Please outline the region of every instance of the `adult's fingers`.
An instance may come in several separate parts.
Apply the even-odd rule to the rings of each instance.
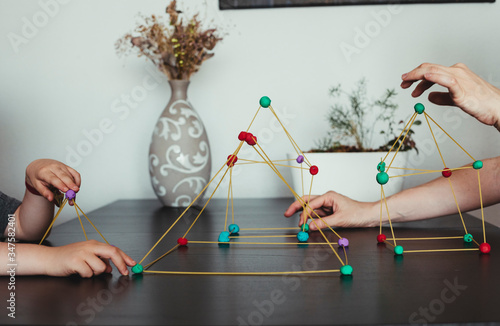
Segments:
[[[452,99],[456,100],[460,100],[465,94],[463,89],[454,76],[448,73],[425,73],[425,79],[432,82],[440,85],[444,87],[448,88],[450,94]]]
[[[292,203],[287,209],[284,214],[284,216],[289,217],[296,213],[298,211],[302,210],[304,205],[309,201],[317,197],[319,197],[315,195],[311,195],[313,196],[304,196]]]
[[[330,223],[329,219],[330,221],[333,217],[333,215],[320,219],[316,219],[312,220],[309,224],[309,229],[313,231],[320,229],[327,228]]]
[[[429,95],[429,101],[433,103],[438,105],[453,106],[455,105],[448,92],[431,92]]]

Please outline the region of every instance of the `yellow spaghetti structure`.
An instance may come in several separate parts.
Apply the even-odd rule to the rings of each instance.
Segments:
[[[327,225],[317,213],[309,207],[308,201],[296,193],[280,172],[278,167],[298,168],[311,173],[311,183],[308,188],[310,197],[314,176],[320,170],[310,162],[287,130],[270,104],[270,100],[267,96],[260,99],[260,105],[250,124],[246,130],[241,132],[238,136],[239,143],[237,147],[222,165],[216,174],[159,239],[131,271],[135,273],[147,273],[193,275],[269,275],[339,273],[343,275],[352,275],[352,267],[348,264],[346,248],[348,244],[347,239],[343,238],[329,226],[328,228],[339,241],[331,242],[325,231],[318,228],[322,238],[321,242],[307,242],[309,237],[307,224],[305,222],[301,227],[283,228],[240,228],[234,223],[236,219],[233,200],[233,185],[234,181],[232,171],[235,166],[243,167],[252,164],[266,164],[286,186],[300,203],[305,214],[310,223],[316,224],[318,220]],[[166,256],[174,252],[189,243],[199,245],[214,245],[279,246],[301,246],[306,245],[325,246],[330,249],[341,265],[340,269],[328,269],[308,271],[243,271],[239,272],[217,271],[151,271],[150,267]],[[300,165],[291,165],[289,159],[272,160],[260,145],[256,136],[250,132],[253,124],[259,114],[267,109],[279,123],[297,155],[297,161]],[[226,176],[229,176],[225,213],[224,228],[217,240],[190,240],[186,238],[206,208]],[[202,195],[217,176],[222,173],[222,177],[192,223],[182,237],[177,240],[177,244],[158,258],[143,266],[143,262],[164,239],[185,214]],[[251,146],[256,152],[260,160],[242,158],[238,157],[242,146]],[[247,234],[247,232],[260,232],[273,231],[273,234]],[[277,238],[281,240],[261,242],[257,239],[273,239]],[[285,234],[276,234],[277,231],[285,231]],[[230,214],[232,223],[228,225]],[[294,238],[298,241],[285,240]],[[341,252],[344,258],[337,251]]]
[[[86,241],[88,241],[88,236],[83,223],[82,218],[80,214],[82,214],[85,218],[107,244],[109,244],[106,239],[90,219],[78,205],[75,198],[76,194],[71,190],[67,192],[65,197],[53,219],[39,243],[40,246],[48,235],[53,226],[66,204],[67,204],[70,199],[71,203],[74,207],[80,224]]]
[[[380,228],[377,240],[380,243],[384,243],[390,245],[397,256],[406,253],[450,252],[461,251],[479,251],[487,254],[490,250],[490,246],[486,241],[486,234],[484,220],[483,202],[481,189],[480,174],[480,170],[483,166],[483,162],[475,159],[432,118],[425,112],[425,108],[421,103],[417,103],[414,108],[415,112],[412,116],[395,142],[387,154],[377,166],[378,173],[376,179],[381,186],[380,215]],[[459,236],[417,238],[396,238],[389,212],[390,204],[384,193],[384,186],[392,178],[411,176],[438,172],[441,173],[443,177],[448,179],[451,194],[454,200],[464,230],[464,234]],[[442,170],[416,169],[397,167],[392,166],[393,162],[418,115],[423,113],[425,119],[443,166]],[[468,231],[464,220],[453,184],[451,176],[454,171],[462,170],[475,169],[477,173],[482,225],[482,233],[483,243],[479,244]],[[458,146],[466,155],[470,157],[473,161],[470,165],[461,167],[449,168],[446,163],[444,156],[440,148],[431,125],[431,121],[436,126]],[[430,249],[425,249],[405,250],[401,245],[397,245],[396,241],[443,240],[452,240],[455,239],[462,239],[467,244],[476,244],[477,248]],[[382,233],[383,215],[383,208],[385,208],[392,238],[388,238]],[[397,169],[401,170],[412,171],[412,173],[389,176],[389,169]],[[387,168],[385,162],[397,144],[399,144]]]

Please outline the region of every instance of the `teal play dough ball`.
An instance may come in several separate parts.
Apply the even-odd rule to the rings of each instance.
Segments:
[[[219,236],[218,238],[218,242],[229,242],[230,240],[229,235],[230,237],[230,233],[227,231],[222,231]]]
[[[240,230],[239,226],[236,224],[231,224],[228,226],[228,230],[231,234],[235,234],[239,232]]]
[[[473,168],[476,169],[481,169],[483,166],[483,162],[479,160],[475,161],[473,164]]]
[[[131,268],[133,269],[131,269],[134,274],[139,274],[143,272],[143,266],[139,264],[136,264],[136,265]]]
[[[379,164],[378,162],[377,169],[379,172],[383,172],[385,171],[386,163],[384,162],[380,162]]]
[[[309,238],[309,234],[307,232],[301,231],[297,233],[297,239],[301,242],[306,242]]]
[[[424,105],[420,103],[416,103],[414,107],[415,112],[419,113],[417,114],[421,114],[423,113],[425,109]]]
[[[403,247],[399,245],[395,247],[394,250],[395,254],[398,255],[402,255],[404,251]]]
[[[376,179],[378,183],[382,185],[386,184],[389,180],[389,177],[387,173],[385,172],[381,172],[377,174]]]
[[[340,268],[340,271],[343,276],[344,275],[352,275],[353,269],[350,265],[345,265]]]
[[[269,97],[265,96],[261,97],[261,98],[259,102],[261,106],[265,108],[269,107],[271,103],[271,99]]]

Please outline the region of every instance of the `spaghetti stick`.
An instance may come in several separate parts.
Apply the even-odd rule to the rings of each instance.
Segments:
[[[144,269],[148,269],[150,267],[158,261],[160,260],[172,252],[179,247],[179,244],[176,244],[174,247],[161,256],[155,260],[148,264],[143,267]]]
[[[480,202],[481,212],[481,216],[483,232],[483,242],[486,243],[486,235],[485,228],[484,213],[483,202],[481,186],[480,175],[479,170],[477,170],[478,180],[479,192]]]
[[[442,161],[444,167],[446,167],[446,163],[445,162],[442,154],[438,144],[431,127],[429,122],[427,113],[425,112],[424,111],[424,115],[433,139],[435,143],[437,149]]]
[[[415,253],[432,252],[445,252],[464,251],[477,251],[480,249],[478,248],[465,248],[461,249],[438,249],[420,250],[406,250],[405,253]]]
[[[160,238],[155,244],[146,254],[141,260],[138,264],[140,265],[161,241],[170,231],[175,225],[184,215],[189,209],[198,199],[201,196],[211,183],[217,176],[222,170],[226,164],[224,164],[214,176],[207,184],[202,190],[195,198],[186,208],[183,212],[174,222],[170,227]],[[240,143],[240,147],[241,149],[241,145]]]
[[[388,214],[388,219],[390,226],[392,237],[393,237],[394,245],[394,246],[398,245],[396,243],[396,239],[395,237],[393,228],[391,219],[390,218],[389,210],[388,208],[387,201],[384,190],[382,184],[381,186],[381,190],[383,197],[386,208],[387,216]]]
[[[409,128],[408,126],[411,122],[413,124],[412,120],[417,117],[417,113],[415,112],[409,120],[401,132],[397,139],[393,144],[386,155],[381,161],[384,162],[388,156],[392,151],[396,144],[399,140],[407,128],[410,129],[411,129],[411,124]]]
[[[66,203],[67,203],[68,199],[64,199],[64,200],[59,209],[45,233],[41,240],[40,239],[39,245],[42,244],[52,227],[55,222],[60,214],[62,210]]]
[[[97,228],[87,216],[79,206],[74,202],[75,207],[77,207],[87,220],[99,234],[108,245],[109,243],[106,239]]]
[[[387,168],[387,172],[390,169],[393,162],[405,140],[413,124],[416,119],[417,115],[415,112],[411,121],[410,125],[406,131],[406,132],[398,147]],[[395,145],[394,143],[393,146]],[[392,150],[392,147],[391,148]]]
[[[231,245],[235,244],[240,245],[295,245],[293,246],[302,245],[321,245],[325,246],[330,244],[323,242],[312,243],[308,242],[306,243],[286,242],[281,243],[277,242],[248,242],[238,241],[236,242],[231,242]],[[194,240],[196,241],[189,241],[190,244],[228,244],[228,242],[210,241],[198,241]],[[332,242],[332,244],[336,244],[338,243]]]
[[[409,241],[428,240],[435,240],[454,239],[463,239],[463,236],[454,236],[450,237],[433,237],[415,238],[397,238],[397,240],[402,241]],[[388,238],[385,240],[393,240],[392,238]]]
[[[432,117],[426,114],[427,117],[433,121],[435,125],[439,128],[458,146],[474,161],[476,161],[476,159],[465,150],[459,143],[444,130]]]
[[[171,271],[154,271],[144,270],[144,273],[158,273],[163,274],[184,275],[213,275],[230,276],[228,275],[237,276],[247,276],[270,275],[277,275],[300,274],[308,274],[331,273],[341,272],[337,269],[332,270],[326,270],[304,271],[296,271],[274,272],[193,272]]]
[[[77,205],[74,205],[77,215],[83,231],[84,235],[86,240],[88,241],[88,238],[86,233],[82,222],[81,219],[80,215],[76,206]]]

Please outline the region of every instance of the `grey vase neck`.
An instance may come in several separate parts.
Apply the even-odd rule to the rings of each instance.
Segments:
[[[187,99],[187,89],[191,81],[187,80],[168,80],[172,92],[171,97],[172,100],[183,100]]]

